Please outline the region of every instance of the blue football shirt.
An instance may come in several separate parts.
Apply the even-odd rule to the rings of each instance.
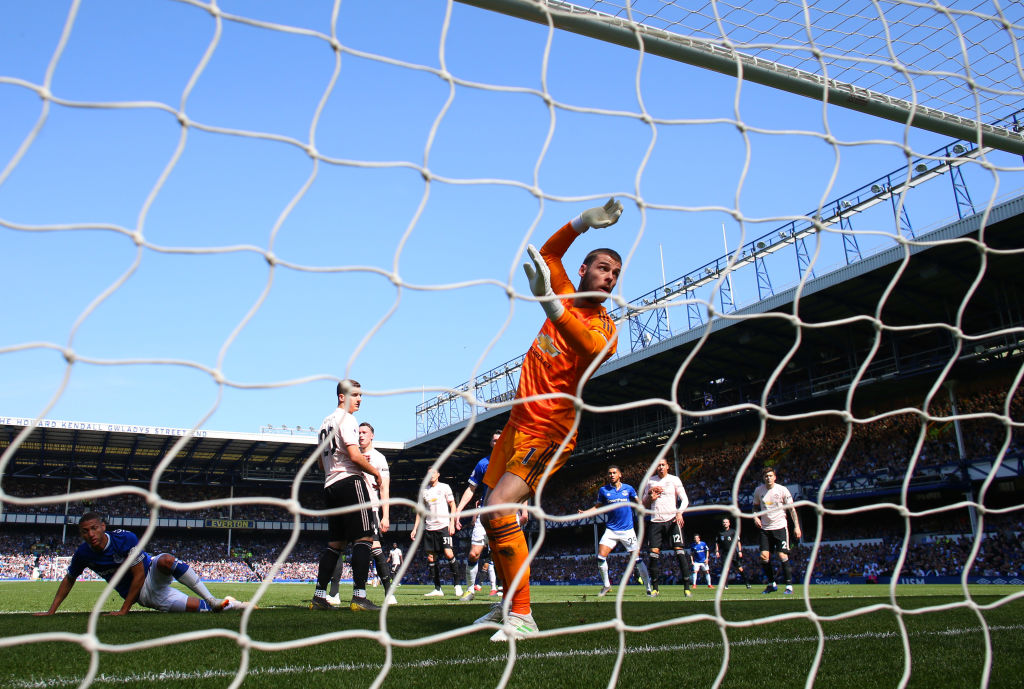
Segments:
[[[617,489],[610,485],[601,486],[598,491],[597,505],[620,504],[617,508],[607,513],[607,528],[617,531],[624,531],[634,528],[632,503],[637,500],[637,494],[634,488],[627,484],[621,484],[621,488]]]
[[[69,577],[73,580],[78,578],[87,567],[107,581],[110,581],[123,562],[128,559],[132,566],[142,561],[147,575],[151,564],[151,555],[137,547],[140,543],[134,533],[122,530],[107,531],[108,541],[102,552],[96,552],[86,542],[79,545],[72,557],[68,572]],[[125,599],[130,588],[131,577],[125,575],[114,589]]]

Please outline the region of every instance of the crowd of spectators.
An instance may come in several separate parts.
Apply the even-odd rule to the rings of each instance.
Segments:
[[[947,395],[937,395],[927,411],[939,421],[929,421],[912,412],[880,417],[874,409],[854,409],[856,418],[876,418],[871,422],[847,424],[834,415],[787,421],[771,420],[755,449],[756,433],[688,443],[680,454],[680,473],[692,505],[731,501],[734,479],[745,461],[747,467],[740,488],[740,507],[755,487],[760,466],[776,465],[782,483],[791,486],[818,484],[834,469],[833,483],[842,477],[861,476],[901,481],[914,459],[914,477],[958,463],[961,451],[952,422],[940,420],[952,413]],[[148,484],[125,486],[87,481],[8,480],[1,484],[6,495],[55,499],[50,504],[15,505],[8,500],[2,506],[6,512],[77,515],[90,508],[111,517],[149,516]],[[288,538],[247,531],[228,553],[226,543],[193,534],[164,539],[161,534],[146,546],[151,553],[171,552],[188,559],[205,578],[233,581],[259,580],[272,569]],[[828,577],[862,575],[869,564],[878,574],[891,574],[903,545],[903,532],[879,529],[880,517],[872,522],[845,522],[826,530],[814,564],[815,575]],[[290,485],[236,487],[160,485],[160,516],[190,519],[231,519],[262,521],[292,521],[292,515],[285,506],[262,504],[224,504],[199,508],[189,507],[202,501],[266,498],[290,500]],[[914,533],[948,534],[936,542],[916,539],[907,548],[901,574],[907,576],[960,574],[975,543],[964,511],[914,521]],[[69,526],[70,541],[61,544],[52,533],[44,538],[8,534],[0,536],[0,578],[60,578],[64,561],[78,544]],[[534,565],[534,580],[556,583],[596,581],[592,540],[587,529],[552,529]],[[972,574],[1016,575],[1024,565],[1020,535],[1024,526],[1009,519],[991,519],[972,566]],[[552,515],[571,515],[592,505],[598,488],[605,483],[606,464],[596,461],[559,477],[542,494],[542,507]],[[992,459],[1009,440],[1008,457],[1022,450],[1022,433],[993,417],[961,418],[961,436],[967,460]],[[961,415],[1004,414],[1007,385],[983,384],[959,389],[956,412]],[[278,580],[312,581],[321,544],[314,535],[305,534],[275,573]],[[654,457],[647,453],[614,460],[623,468],[623,480],[639,489]],[[405,581],[425,584],[429,572],[421,555],[411,563]],[[304,509],[323,509],[322,492],[312,485],[299,494]],[[109,489],[121,491],[67,502],[58,499],[71,493]],[[811,552],[806,544],[795,551],[793,560],[801,577]],[[1024,419],[1023,395],[1018,391],[1009,407],[1012,420]],[[401,507],[393,511],[393,522],[412,518],[411,510]],[[914,407],[910,399],[892,404],[894,409]]]
[[[913,412],[881,417],[874,408],[855,409],[857,418],[875,418],[870,422],[846,424],[837,415],[817,416],[801,420],[770,420],[759,443],[757,429],[709,440],[694,441],[680,446],[680,474],[692,504],[731,502],[735,476],[747,462],[737,498],[744,508],[758,482],[761,465],[776,465],[780,482],[789,485],[818,485],[834,467],[832,486],[844,479],[867,476],[875,483],[903,480],[914,457],[913,478],[940,478],[940,472],[955,473],[961,454],[953,422],[940,420],[952,415],[950,402],[944,392],[936,396],[927,410],[938,421],[930,421]],[[269,498],[290,500],[290,485],[237,486],[233,493],[224,486],[159,486],[160,516],[183,519],[238,519],[262,521],[292,521],[292,515],[285,506],[252,503],[193,508],[187,506],[203,501]],[[970,415],[1005,413],[1006,382],[962,386],[956,399],[964,450],[969,461],[991,459],[1010,438],[1007,456],[1019,456],[1024,448],[1024,433],[996,419]],[[149,516],[150,508],[145,497],[149,484],[127,485],[132,492],[48,504],[4,505],[4,510],[40,514],[75,514],[90,508],[111,517]],[[544,490],[542,504],[548,514],[571,515],[591,505],[598,488],[603,484],[606,467],[599,459],[555,481]],[[58,499],[68,493],[69,484],[61,480],[11,480],[4,478],[3,491],[11,496]],[[648,451],[631,457],[617,457],[625,482],[638,488],[654,458]],[[299,501],[304,509],[323,509],[322,491],[312,484],[301,491]],[[73,480],[70,485],[71,493],[109,489],[124,490],[124,485]],[[1010,403],[1010,419],[1024,420],[1024,392],[1018,392]],[[412,511],[404,506],[395,506],[391,521],[412,520]],[[908,398],[891,404],[896,409],[915,407],[914,400]]]
[[[903,481],[914,457],[912,479],[937,480],[947,473],[959,474],[960,451],[949,398],[944,389],[927,408],[930,416],[941,420],[929,421],[915,412],[880,417],[870,422],[847,424],[836,415],[787,421],[770,420],[759,443],[757,430],[680,445],[679,473],[692,504],[731,502],[734,480],[746,461],[738,498],[741,507],[748,505],[763,465],[776,466],[781,484],[818,486],[835,467],[830,487],[845,479],[868,478],[873,485]],[[984,414],[1004,416],[1007,382],[963,386],[958,392],[956,410],[967,462],[992,460],[1010,438],[1005,457],[1019,457],[1024,451],[1024,431],[994,418],[968,416]],[[544,507],[549,513],[568,515],[591,504],[598,488],[603,485],[606,465],[596,461],[567,481],[561,474],[543,494]],[[631,457],[618,457],[614,460],[622,469],[624,481],[640,490],[642,480],[655,459],[648,451]],[[1011,400],[1009,418],[1019,423],[1024,419],[1024,390],[1019,390]],[[909,398],[892,402],[894,409],[919,407],[921,402]],[[880,416],[875,408],[855,408],[855,416],[862,419]],[[675,458],[669,452],[670,467]]]
[[[152,554],[170,552],[189,562],[204,579],[236,582],[261,581],[271,570],[287,546],[288,536],[265,537],[250,533],[228,547],[225,541],[195,534],[175,532],[164,535],[158,530],[145,549]],[[814,557],[813,575],[824,578],[865,576],[870,572],[886,576],[894,575],[904,543],[904,532],[876,528],[871,538],[857,538],[855,533],[836,533],[834,540],[822,540]],[[62,543],[58,531],[40,539],[28,533],[0,535],[0,579],[60,579],[66,571],[67,561],[80,542],[74,532]],[[592,534],[549,529],[532,565],[532,580],[541,583],[597,583],[598,578]],[[906,545],[900,576],[958,576],[965,570],[975,543],[973,535],[939,531],[919,533]],[[987,517],[986,529],[968,573],[974,575],[1013,577],[1024,573],[1024,522],[1019,514],[1013,513]],[[278,566],[275,581],[314,581],[322,541],[304,534]],[[416,552],[402,581],[421,585],[430,581],[425,557]],[[813,542],[796,545],[792,554],[795,576],[802,580],[812,555]],[[618,550],[609,557],[611,577],[621,576],[628,555]],[[747,543],[745,564],[760,581],[755,549]],[[679,583],[673,558],[663,562],[666,583]],[[407,555],[410,547],[405,534],[396,534],[399,545]],[[464,559],[467,544],[462,539],[456,543],[460,564]],[[935,520],[934,527],[950,526],[949,521]]]

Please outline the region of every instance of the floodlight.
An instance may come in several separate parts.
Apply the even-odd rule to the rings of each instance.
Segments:
[[[952,149],[955,154],[959,155],[965,152],[967,150],[966,149],[963,145],[959,144],[955,144]]]
[[[757,243],[757,248],[760,249],[764,249],[766,248],[766,244],[762,241],[761,241]]]
[[[918,173],[923,173],[927,172],[928,168],[926,164],[924,163],[919,163],[919,164],[915,166],[915,171]]]
[[[881,193],[883,190],[881,186],[876,184],[872,185],[870,189],[872,193]]]

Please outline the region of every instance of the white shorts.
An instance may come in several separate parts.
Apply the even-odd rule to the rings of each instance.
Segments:
[[[598,545],[606,546],[613,549],[618,544],[622,544],[625,549],[630,552],[638,550],[639,545],[635,530],[631,528],[627,530],[618,531],[606,528]]]
[[[488,543],[487,535],[481,519],[479,517],[475,519],[471,535],[471,545],[481,545],[486,546]]]
[[[153,558],[149,571],[145,579],[137,602],[146,607],[164,612],[176,611],[185,611],[186,603],[189,596],[171,585],[174,580],[173,576],[168,573],[161,572],[155,563],[158,556]]]
[[[694,574],[699,574],[702,570],[709,573],[709,567],[707,562],[695,562],[693,565]]]

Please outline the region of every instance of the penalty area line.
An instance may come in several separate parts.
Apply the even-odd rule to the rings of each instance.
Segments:
[[[113,684],[117,685],[193,681],[234,677],[238,672],[230,670],[205,670],[186,672],[169,671],[136,673],[124,675],[98,674],[90,686]],[[284,676],[337,671],[366,671],[379,672],[382,666],[374,663],[334,663],[318,665],[292,665],[249,668],[248,676]],[[427,668],[456,665],[477,665],[481,663],[506,663],[508,656],[503,654],[456,658],[426,659],[414,662],[392,664],[391,670]],[[517,652],[516,661],[544,660],[595,657],[604,657],[618,654],[618,646],[582,650],[555,650],[535,653]],[[629,647],[625,655],[630,655],[712,649],[721,646],[721,641]],[[53,687],[76,686],[82,682],[82,677],[62,677],[58,676],[17,680],[8,685],[12,689],[48,689]],[[779,646],[785,644],[818,643],[818,636],[752,639],[732,642],[731,647]],[[864,632],[855,634],[825,635],[825,641],[839,642],[872,639],[899,638],[897,632]],[[960,636],[977,633],[979,629],[950,629],[913,633],[910,637]],[[990,632],[1024,630],[1024,624],[1013,625],[995,625],[988,628]]]

